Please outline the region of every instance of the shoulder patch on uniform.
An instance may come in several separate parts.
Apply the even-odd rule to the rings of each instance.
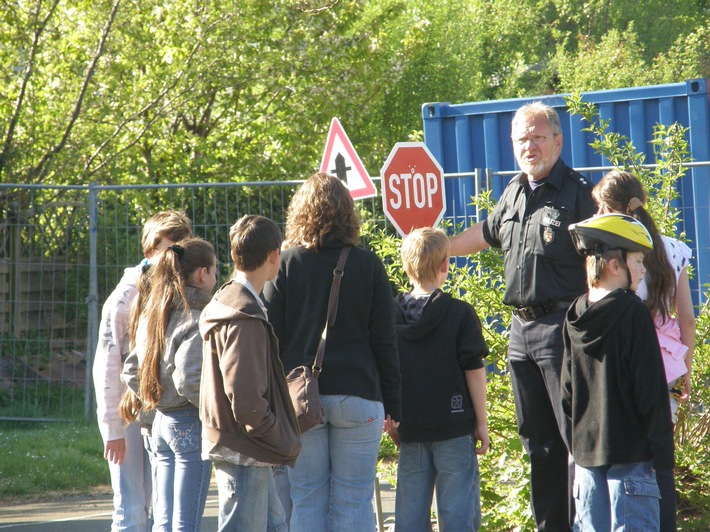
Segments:
[[[571,172],[568,175],[571,179],[583,185],[588,185],[591,183],[583,176],[575,172]]]
[[[573,169],[568,167],[566,175],[569,178],[584,187],[592,186],[592,184],[589,180]]]

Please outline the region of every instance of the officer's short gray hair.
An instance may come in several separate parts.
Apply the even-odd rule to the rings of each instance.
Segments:
[[[547,118],[548,122],[552,129],[553,134],[557,135],[562,133],[560,118],[556,110],[550,106],[539,101],[534,101],[519,108],[514,115],[512,122],[512,128],[514,128],[517,122],[525,117],[532,115],[543,115]]]

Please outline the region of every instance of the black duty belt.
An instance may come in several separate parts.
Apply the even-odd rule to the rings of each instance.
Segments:
[[[513,313],[522,320],[527,321],[532,321],[543,317],[564,308],[568,308],[572,302],[568,301],[554,301],[542,305],[513,308]]]

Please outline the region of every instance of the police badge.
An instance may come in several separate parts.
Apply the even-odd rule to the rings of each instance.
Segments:
[[[549,245],[551,243],[552,243],[555,237],[555,233],[554,232],[550,227],[546,227],[543,233],[543,239],[545,243]]]

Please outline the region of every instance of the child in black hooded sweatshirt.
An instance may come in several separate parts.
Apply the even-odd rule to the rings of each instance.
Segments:
[[[398,295],[396,323],[402,379],[402,419],[400,425],[392,423],[385,427],[400,447],[395,515],[397,528],[408,532],[431,531],[430,512],[433,492],[436,487],[439,531],[478,531],[481,520],[477,454],[485,454],[489,447],[486,413],[486,378],[482,360],[488,353],[482,334],[480,322],[472,306],[440,290],[447,277],[449,261],[449,241],[444,232],[437,229],[423,228],[412,231],[403,242],[401,253],[404,267],[413,287],[412,291]]]
[[[571,424],[571,451],[575,464],[574,494],[576,509],[575,530],[602,532],[613,530],[659,531],[659,492],[654,468],[673,468],[673,435],[664,369],[653,320],[647,307],[633,292],[645,273],[643,254],[652,248],[652,241],[645,227],[633,218],[618,214],[605,214],[569,226],[577,251],[586,255],[589,292],[576,300],[567,313],[563,333],[565,348],[561,379],[563,408]]]

